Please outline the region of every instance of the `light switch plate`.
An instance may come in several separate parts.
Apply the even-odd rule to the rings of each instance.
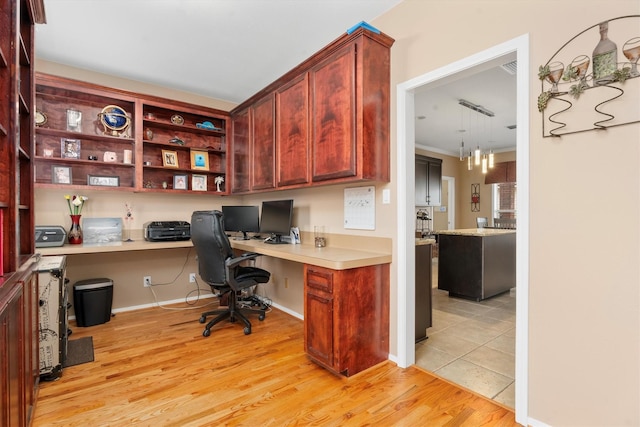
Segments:
[[[382,194],[382,203],[385,204],[390,204],[390,189],[383,189]]]

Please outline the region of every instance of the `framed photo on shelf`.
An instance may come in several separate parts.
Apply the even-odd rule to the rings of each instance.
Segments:
[[[71,167],[65,166],[58,166],[52,165],[52,173],[51,175],[52,179],[52,183],[57,184],[72,184],[72,172]]]
[[[80,159],[81,143],[80,139],[73,139],[61,138],[61,157],[63,158]]]
[[[192,150],[190,151],[191,165],[191,169],[200,170],[204,170],[209,171],[209,155],[207,151]]]
[[[191,187],[193,191],[207,191],[207,175],[193,174],[192,177],[192,185]]]
[[[176,151],[166,150],[162,150],[162,155],[163,165],[164,167],[177,168],[179,167],[178,162],[178,158],[177,153]]]
[[[87,175],[87,185],[100,186],[115,187],[119,187],[119,176],[105,176]]]
[[[183,190],[187,190],[187,175],[183,175],[182,174],[178,175],[174,175],[173,182],[173,189]]]
[[[66,109],[67,126],[67,130],[74,132],[81,132],[82,130],[81,124],[82,120],[82,112],[74,109]]]

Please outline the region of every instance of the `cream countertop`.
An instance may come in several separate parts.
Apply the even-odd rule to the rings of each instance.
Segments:
[[[230,240],[231,246],[235,249],[259,253],[268,256],[339,270],[389,263],[393,260],[391,253],[378,252],[328,246],[324,248],[317,248],[313,245],[307,244],[289,244],[277,245],[267,244],[260,240]],[[36,252],[42,255],[66,255],[148,250],[182,248],[192,247],[192,241],[151,242],[140,239],[132,242],[121,242],[105,245],[72,245],[66,244],[60,247],[36,248]]]
[[[438,231],[437,234],[455,235],[468,236],[476,236],[481,237],[507,234],[516,233],[516,230],[510,229],[503,229],[481,228],[473,228],[471,229],[464,229],[448,230]]]

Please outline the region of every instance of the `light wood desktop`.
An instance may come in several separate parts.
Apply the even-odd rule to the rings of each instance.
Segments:
[[[263,255],[337,270],[342,270],[380,264],[391,263],[392,257],[390,253],[367,251],[348,248],[327,246],[323,248],[317,248],[310,244],[268,244],[259,239],[243,240],[230,239],[230,243],[234,249],[259,253]],[[96,244],[86,245],[71,245],[67,244],[57,247],[37,248],[36,251],[44,256],[53,255],[69,255],[132,251],[146,251],[158,249],[188,248],[193,246],[191,240],[181,241],[165,241],[153,242],[138,239],[131,242],[121,242],[103,245]]]

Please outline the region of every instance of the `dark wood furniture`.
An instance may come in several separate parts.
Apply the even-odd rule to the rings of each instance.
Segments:
[[[199,192],[207,194],[228,194],[226,182],[228,166],[226,134],[229,124],[228,113],[177,101],[124,91],[79,81],[38,73],[36,77],[36,94],[35,103],[37,109],[47,120],[36,128],[36,187],[85,189],[89,184],[94,189],[165,192]],[[130,118],[130,125],[120,131],[112,132],[101,123],[101,114],[106,106],[119,106]],[[71,184],[57,182],[54,175],[54,167],[69,168]],[[67,157],[62,150],[66,141],[78,141],[76,156]],[[90,177],[117,177],[116,185],[98,186]],[[69,110],[77,112],[81,118],[79,126],[70,128],[67,123]],[[201,175],[206,183],[206,190],[193,188],[191,177]],[[174,179],[178,176],[183,176],[184,188],[174,188]],[[197,150],[203,165],[194,164],[192,150]],[[216,177],[222,177],[221,192],[217,192]],[[130,151],[131,160],[127,162],[125,150]],[[170,151],[170,162],[163,156]]]
[[[390,176],[389,116],[390,50],[394,40],[384,34],[377,34],[362,27],[350,34],[345,34],[242,104],[232,111],[234,172],[233,194],[273,189],[271,177],[276,176],[275,188],[291,188],[344,182],[373,181],[389,182]],[[272,147],[271,129],[265,128],[270,123],[275,123],[275,150],[266,150]],[[263,103],[275,95],[275,110],[264,107]],[[246,171],[255,185],[248,185],[245,174],[241,177],[239,169]],[[268,113],[274,114],[273,121],[268,121]],[[256,126],[261,126],[263,133],[259,134]],[[264,153],[264,157],[257,157],[254,153]],[[270,186],[260,186],[268,182]]]
[[[442,160],[424,156],[416,155],[415,162],[415,193],[416,191],[415,202],[415,206],[440,206],[442,202],[441,197],[442,189]]]
[[[434,245],[429,243],[416,243],[415,250],[415,341],[420,342],[427,338],[426,329],[432,326],[432,249]]]
[[[337,270],[304,264],[305,350],[309,357],[316,362],[334,372],[349,376],[357,373],[387,359],[389,348],[389,264],[382,264],[343,270]]]
[[[512,230],[499,230],[485,229],[452,230],[439,233],[438,288],[449,292],[449,296],[455,296],[479,301],[508,291],[516,286],[516,232]]]
[[[34,149],[34,72],[33,65],[34,43],[34,23],[44,23],[44,3],[40,0],[0,0],[0,109],[0,222],[0,422],[1,426],[26,426],[30,424],[35,403],[39,377],[38,346],[37,276],[34,271],[37,258],[34,254],[34,206],[33,185],[34,167],[33,163]]]

